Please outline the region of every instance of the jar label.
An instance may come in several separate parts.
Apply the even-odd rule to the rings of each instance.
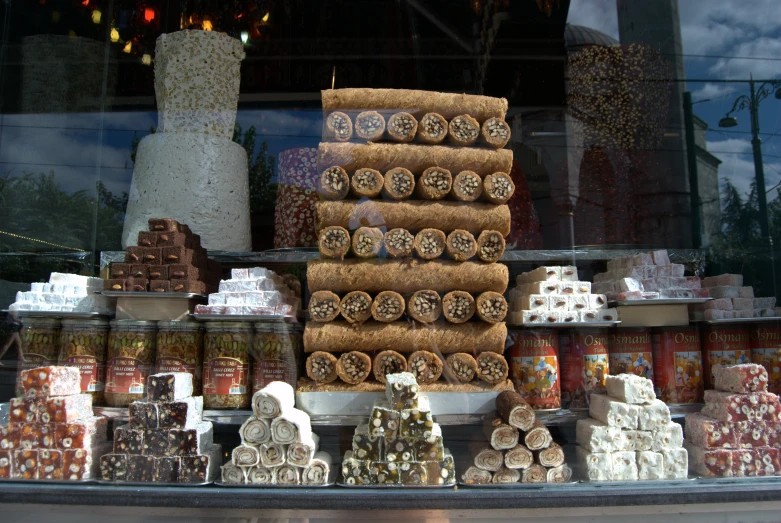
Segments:
[[[121,357],[113,359],[109,362],[107,370],[107,379],[105,391],[109,393],[118,393],[143,394],[145,390],[145,382],[151,371],[151,365],[143,363],[139,360],[134,358]]]
[[[82,392],[92,392],[103,391],[105,387],[105,365],[97,360],[95,356],[80,355],[67,357],[66,365],[79,368],[81,376],[81,388]]]
[[[168,357],[158,358],[156,366],[156,373],[171,373],[178,372],[189,373],[195,375],[196,373],[196,365],[188,363],[184,360],[177,358]]]
[[[700,336],[697,328],[685,327],[678,329],[670,329],[654,333],[653,339],[653,350],[654,384],[657,397],[668,404],[702,403],[703,397],[704,382]]]
[[[621,352],[609,354],[609,366],[611,375],[615,375],[625,373],[632,374],[653,380],[653,359],[651,350],[639,352]]]
[[[569,336],[561,336],[560,341],[561,363],[561,378],[562,400],[566,406],[572,409],[587,409],[589,404],[588,397],[592,392],[605,393],[605,377],[609,374],[608,351],[608,336],[606,332],[576,332]]]
[[[233,358],[220,357],[212,360],[204,366],[203,379],[203,393],[211,395],[243,395],[248,393],[249,366],[240,360]]]
[[[283,360],[265,359],[267,360],[256,361],[253,370],[253,394],[260,390],[273,381],[283,381],[295,386],[295,382],[294,369],[290,367],[289,363]]]
[[[26,353],[24,356],[24,361],[18,361],[18,368],[16,380],[16,390],[19,391],[23,389],[22,384],[21,373],[24,371],[39,367],[52,366],[57,366],[57,360],[52,360],[40,354]]]
[[[748,330],[741,327],[714,327],[704,332],[703,347],[703,355],[704,371],[706,388],[712,388],[714,380],[711,368],[716,364],[729,365],[751,363],[751,353]]]
[[[559,351],[557,334],[531,332],[518,335],[514,340],[514,344],[510,351],[510,373],[516,389],[534,409],[556,409],[561,408],[561,395],[558,353]]]

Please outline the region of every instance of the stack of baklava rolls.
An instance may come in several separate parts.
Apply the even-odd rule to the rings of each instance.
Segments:
[[[387,374],[409,371],[426,390],[510,389],[507,363],[503,356],[506,334],[505,318],[508,308],[503,296],[508,284],[508,267],[497,263],[503,254],[511,220],[507,202],[515,188],[509,175],[513,152],[503,148],[510,139],[510,129],[505,120],[507,101],[499,98],[408,90],[368,89],[342,89],[323,91],[324,141],[318,149],[319,191],[315,220],[321,258],[308,263],[309,315],[304,337],[308,386],[322,390],[351,390],[381,387]]]

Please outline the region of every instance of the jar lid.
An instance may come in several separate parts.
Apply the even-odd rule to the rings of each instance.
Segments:
[[[253,324],[256,331],[259,332],[287,332],[290,330],[287,324],[283,322],[279,321],[264,321],[260,322],[256,322]]]
[[[149,328],[157,326],[157,322],[148,320],[112,320],[110,323],[111,327],[127,328],[128,327],[136,327]]]
[[[68,327],[79,326],[85,326],[103,327],[108,328],[110,325],[108,320],[102,319],[62,319],[62,327],[70,326]]]
[[[252,324],[249,322],[207,322],[206,325],[206,331],[218,331],[222,330],[231,329],[252,330]]]
[[[58,318],[46,318],[26,317],[22,317],[21,322],[23,327],[30,327],[34,326],[41,327],[59,327],[61,324],[61,320]]]
[[[163,330],[184,330],[193,331],[202,329],[202,325],[198,322],[187,320],[172,320],[170,321],[158,321],[157,324],[158,329]]]

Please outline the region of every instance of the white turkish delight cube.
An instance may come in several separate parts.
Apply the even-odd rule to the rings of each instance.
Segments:
[[[588,301],[588,305],[587,309],[593,310],[597,310],[607,308],[608,301],[604,294],[589,294],[587,297]]]
[[[522,311],[522,323],[544,323],[546,320],[546,311],[538,311]]]
[[[741,298],[740,293],[740,287],[732,286],[715,286],[709,288],[709,296],[716,299],[721,298]]]
[[[40,303],[44,304],[55,305],[65,305],[66,296],[61,294],[45,293],[40,295],[41,299],[40,298]]]
[[[560,279],[563,281],[578,281],[578,274],[577,267],[573,266],[562,266],[560,269]]]
[[[600,322],[600,310],[595,310],[587,309],[579,312],[580,320],[582,322]]]
[[[43,289],[44,283],[40,282],[35,282],[31,283],[31,292],[39,293],[43,293]]]
[[[670,265],[670,261],[667,250],[659,250],[650,252],[654,265],[663,266]]]
[[[660,290],[659,279],[655,278],[648,278],[642,280],[642,285],[645,291],[651,291],[651,292]]]
[[[632,265],[639,266],[654,265],[653,260],[651,253],[641,253],[632,257]]]
[[[620,428],[608,425],[596,419],[589,418],[587,419],[579,419],[576,424],[576,442],[582,447],[592,452],[612,452],[626,449],[626,442],[624,432]]]
[[[236,280],[249,280],[249,274],[248,269],[244,268],[235,268],[231,270],[231,279]]]
[[[608,452],[600,453],[593,453],[582,447],[578,447],[576,452],[579,465],[585,476],[591,481],[613,481],[613,475],[612,454]]]
[[[660,268],[656,266],[651,265],[642,267],[643,271],[643,279],[654,279],[660,276],[659,271]]]
[[[618,286],[620,292],[639,291],[643,291],[644,289],[641,282],[633,278],[622,278],[616,282]]]
[[[634,430],[623,430],[623,435],[626,442],[624,450],[635,451],[650,451],[653,445],[652,438],[652,431]]]
[[[213,293],[208,296],[208,305],[225,305],[226,303],[227,294],[223,292]]]
[[[636,458],[638,474],[638,478],[641,480],[660,480],[665,478],[663,459],[663,457],[661,453],[650,451],[640,451],[636,453]]]
[[[606,395],[600,394],[591,394],[590,399],[589,412],[590,416],[611,426],[628,429],[637,429],[638,425],[639,408],[635,405],[628,404]]]
[[[605,386],[608,395],[621,401],[632,404],[641,404],[653,402],[656,398],[652,381],[646,378],[632,374],[618,374],[605,376]]]
[[[675,422],[671,422],[666,425],[656,430],[652,431],[652,443],[651,450],[659,452],[668,449],[680,448],[683,444],[683,429],[681,425]]]
[[[569,281],[558,281],[557,284],[557,288],[556,295],[565,295],[563,296],[575,294],[575,286],[577,282]]]
[[[275,273],[265,268],[259,267],[255,267],[247,269],[249,279],[256,280],[263,278],[269,278],[276,274]]]
[[[561,323],[564,321],[565,315],[568,311],[564,310],[550,310],[548,311],[544,311],[543,318],[544,318],[543,323]]]
[[[607,308],[605,309],[601,309],[598,311],[599,315],[599,321],[606,322],[610,322],[617,321],[619,318],[618,312],[616,308]]]
[[[638,426],[640,430],[649,430],[647,431],[657,430],[666,426],[671,422],[671,415],[668,407],[662,400],[653,400],[651,403],[639,406]]]
[[[283,303],[284,299],[283,295],[281,293],[274,291],[255,291],[246,293],[245,305],[254,306],[264,306],[271,307]]]
[[[244,305],[246,300],[246,293],[240,292],[235,292],[231,293],[225,293],[225,305],[239,306]]]
[[[225,293],[232,292],[240,292],[253,291],[257,289],[257,285],[255,281],[251,280],[222,280],[219,285],[219,292]]]
[[[568,302],[567,306],[568,310],[575,311],[579,311],[589,309],[591,308],[590,305],[589,295],[573,295],[567,297]]]
[[[539,294],[533,294],[535,295],[523,296],[521,299],[521,310],[531,310],[544,311],[549,309],[549,299],[547,295]]]
[[[568,295],[555,294],[557,295],[550,295],[548,302],[548,309],[551,310],[565,311],[568,310]]]
[[[619,451],[611,454],[613,481],[636,481],[638,478],[638,471],[636,459],[636,453],[633,451]]]
[[[542,295],[546,295],[555,294],[557,291],[557,282],[546,282],[533,282],[525,284],[524,285],[525,294],[533,295],[537,294]]]
[[[561,267],[557,266],[541,266],[528,273],[529,277],[528,281],[556,281],[561,280]]]
[[[688,476],[688,453],[686,449],[682,448],[674,448],[670,449],[665,449],[661,450],[663,461],[664,478],[669,480],[678,479],[686,479]]]

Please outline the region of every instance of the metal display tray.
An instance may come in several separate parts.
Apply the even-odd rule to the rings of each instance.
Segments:
[[[399,484],[377,485],[350,485],[345,483],[337,482],[335,486],[351,489],[373,489],[377,490],[396,489],[404,489],[402,490],[413,489],[428,490],[435,489],[439,490],[446,489],[452,489],[458,485],[454,483],[446,485],[403,485]]]
[[[51,484],[62,485],[85,484],[95,484],[100,482],[94,478],[79,480],[61,480],[39,479],[30,479],[8,478],[0,478],[0,483],[15,483],[38,484]]]
[[[576,485],[580,483],[579,481],[571,481],[559,483],[508,483],[502,483],[496,484],[492,483],[484,484],[470,484],[459,480],[458,486],[462,488],[487,489],[507,489],[511,490],[526,489],[537,489],[554,488],[567,485]]]
[[[210,485],[214,483],[213,481],[202,482],[200,483],[178,483],[156,482],[126,481],[110,481],[101,479],[96,481],[96,484],[112,486],[143,486],[166,487],[201,487]]]
[[[239,484],[225,483],[220,480],[215,481],[214,484],[219,487],[236,488],[247,488],[254,489],[258,488],[263,489],[278,489],[282,488],[286,489],[290,488],[295,489],[308,489],[317,488],[315,489],[330,487],[336,485],[336,478],[341,467],[341,464],[334,464],[330,470],[329,477],[326,483],[314,485],[305,484],[291,485],[269,484]]]
[[[94,312],[80,312],[58,311],[47,311],[4,310],[0,311],[15,317],[24,318],[22,317],[39,318],[66,319],[109,319],[113,317],[113,315]]]
[[[691,476],[691,475],[685,479],[653,480],[614,481],[594,481],[582,480],[578,483],[595,487],[625,487],[629,484],[635,484],[639,486],[667,486],[677,484],[688,484],[699,479],[697,476]]]
[[[524,323],[520,325],[514,324],[510,324],[510,326],[514,326],[526,328],[552,328],[556,329],[567,328],[606,328],[618,326],[623,322],[619,321],[611,321],[609,322],[572,322],[564,323],[566,322],[548,323]]]
[[[626,300],[618,300],[609,302],[610,307],[619,306],[639,306],[662,305],[678,305],[701,304],[714,299],[712,298],[691,298],[687,299],[683,298],[673,298],[663,299],[648,299]]]
[[[736,318],[713,320],[691,320],[691,323],[701,323],[709,325],[725,325],[734,324],[757,323],[775,323],[781,322],[781,317],[761,317],[759,318]]]
[[[291,316],[279,315],[238,315],[216,314],[200,314],[194,313],[189,315],[191,317],[196,321],[205,322],[224,321],[222,322],[242,322],[265,321],[275,322],[290,321],[292,322],[295,318]]]
[[[201,298],[205,299],[207,296],[203,294],[197,293],[169,292],[147,292],[125,291],[110,291],[104,290],[102,291],[95,291],[96,294],[101,294],[108,297],[117,298],[134,298],[143,299],[170,298],[190,299]]]

